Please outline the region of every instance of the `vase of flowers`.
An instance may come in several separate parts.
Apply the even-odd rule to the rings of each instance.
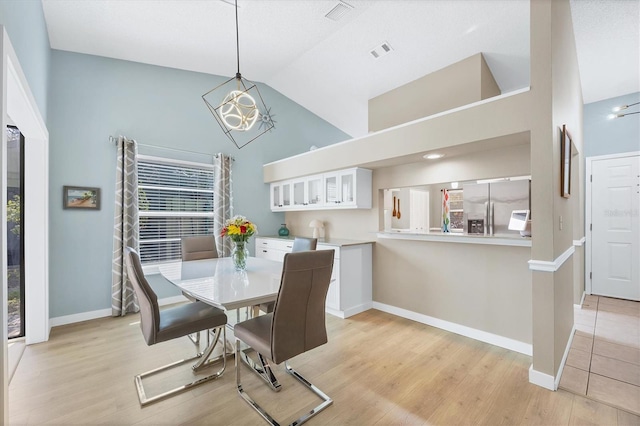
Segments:
[[[236,270],[243,271],[246,269],[246,265],[249,254],[247,243],[250,237],[257,233],[257,227],[251,222],[247,220],[244,216],[237,215],[226,221],[221,233],[221,237],[228,236],[234,244],[231,255],[232,260]]]

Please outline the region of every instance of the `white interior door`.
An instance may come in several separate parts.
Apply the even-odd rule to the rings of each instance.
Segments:
[[[640,228],[639,224],[640,196],[640,156],[636,155],[630,157],[596,160],[592,162],[592,197],[591,202],[592,236],[592,293],[607,296],[632,300],[640,300],[640,278],[639,274],[640,252]]]

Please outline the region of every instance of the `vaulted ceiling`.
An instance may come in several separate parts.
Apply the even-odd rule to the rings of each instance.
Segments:
[[[483,53],[503,93],[529,85],[529,0],[321,0],[238,0],[240,51],[240,69],[244,77],[268,85],[354,137],[367,134],[367,101],[373,97],[479,52]],[[233,0],[42,0],[51,48],[232,77],[236,71],[236,38]],[[640,0],[572,0],[571,5],[585,103],[640,91]],[[379,48],[383,42],[390,46],[390,53],[375,58],[370,51],[384,52]],[[325,16],[337,6],[333,18]]]

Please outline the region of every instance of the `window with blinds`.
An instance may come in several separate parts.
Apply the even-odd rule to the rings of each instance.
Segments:
[[[212,165],[175,161],[153,157],[139,156],[138,163],[139,216],[140,230],[140,255],[142,263],[156,263],[181,259],[181,238],[186,236],[205,235],[212,235],[214,231],[213,215],[214,181],[213,169]]]

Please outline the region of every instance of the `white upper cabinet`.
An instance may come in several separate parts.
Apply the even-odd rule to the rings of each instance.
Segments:
[[[334,204],[338,207],[348,207],[371,208],[371,171],[366,169],[354,168],[324,174],[326,204]]]
[[[292,180],[291,183],[293,191],[293,202],[292,206],[294,209],[299,208],[305,208],[308,206],[317,206],[323,204],[323,175],[316,175],[312,176],[304,177]]]
[[[307,202],[309,206],[320,206],[324,204],[323,189],[323,175],[316,175],[308,177],[306,181],[307,197]]]
[[[372,174],[371,170],[359,168],[352,168],[318,175],[308,176],[285,181],[271,183],[271,211],[353,208],[371,208],[372,193]]]
[[[292,182],[288,181],[283,181],[281,182],[272,183],[270,187],[271,193],[270,199],[271,211],[277,211],[290,209],[292,205],[293,193],[293,189]]]

